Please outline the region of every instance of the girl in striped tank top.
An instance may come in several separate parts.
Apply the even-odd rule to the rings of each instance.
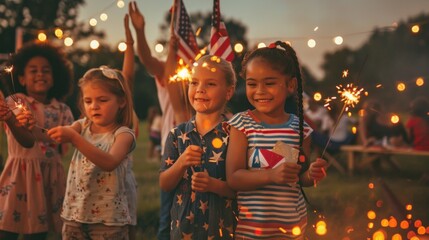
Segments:
[[[328,165],[324,159],[318,159],[310,164],[305,157],[304,150],[309,151],[309,137],[313,129],[303,120],[302,93],[302,82],[299,64],[296,54],[291,46],[282,42],[278,41],[267,47],[254,50],[245,57],[242,64],[242,76],[246,82],[246,94],[249,101],[255,108],[235,115],[229,122],[231,126],[230,139],[227,155],[227,181],[231,188],[238,192],[237,199],[239,206],[238,223],[235,234],[235,239],[304,239],[307,222],[307,211],[301,186],[310,186],[325,177],[324,168]],[[298,90],[298,116],[284,112],[285,99]]]

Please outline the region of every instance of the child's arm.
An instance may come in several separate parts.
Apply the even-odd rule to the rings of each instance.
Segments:
[[[235,198],[235,191],[228,186],[227,182],[214,178],[209,175],[207,171],[203,171],[205,172],[197,172],[193,173],[192,178],[191,186],[194,191],[203,192],[212,192],[224,197],[233,198]]]
[[[186,110],[191,108],[185,94],[186,89],[186,85],[181,83],[183,82],[169,83],[170,77],[174,75],[177,67],[176,53],[177,51],[177,37],[172,32],[170,38],[168,54],[165,66],[165,69],[162,81],[164,85],[167,89],[174,112],[175,118],[176,123],[180,123],[188,121],[191,117],[189,112]]]
[[[198,146],[194,145],[189,145],[186,149],[170,167],[164,171],[160,173],[159,183],[161,188],[165,191],[170,191],[174,189],[183,177],[186,170],[190,167],[197,166],[201,164],[202,149]],[[166,145],[169,144],[167,139]],[[166,159],[172,161],[174,159]]]
[[[61,143],[68,142],[72,143],[75,147],[78,150],[89,160],[104,171],[111,171],[115,169],[126,157],[129,152],[133,143],[134,139],[132,135],[127,133],[121,133],[115,136],[115,142],[113,143],[108,153],[98,148],[90,143],[84,138],[72,127],[61,127],[63,126],[53,128],[48,131],[49,136],[56,141]]]
[[[35,123],[30,112],[22,112],[16,116],[13,113],[9,108],[4,99],[0,99],[0,120],[5,122],[13,135],[17,141],[20,145],[26,148],[30,148],[34,146],[35,139],[30,130]]]
[[[123,62],[122,73],[128,84],[132,92],[133,88],[134,76],[134,47],[133,49],[134,40],[131,33],[129,26],[129,16],[127,13],[124,18],[124,23],[125,35],[126,37],[125,42],[127,47],[124,53],[124,58]]]
[[[234,127],[231,128],[228,147],[226,168],[227,180],[228,185],[233,189],[237,191],[244,191],[253,190],[264,186],[273,183],[279,184],[294,183],[299,180],[298,176],[301,166],[294,163],[284,163],[275,168],[261,171],[255,170],[248,170],[246,166],[247,158],[247,150],[248,142],[245,135]]]
[[[145,33],[145,22],[144,17],[139,10],[135,1],[130,1],[129,6],[129,15],[131,19],[133,25],[136,31],[137,43],[137,52],[140,60],[145,66],[148,72],[159,79],[163,78],[164,67],[164,63],[152,56],[150,49],[148,45]]]

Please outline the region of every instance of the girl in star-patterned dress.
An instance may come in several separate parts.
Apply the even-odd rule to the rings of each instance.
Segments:
[[[232,239],[236,223],[235,212],[236,208],[235,193],[226,183],[225,167],[227,146],[229,135],[229,128],[223,115],[227,101],[231,98],[234,92],[236,79],[231,64],[222,59],[212,56],[205,56],[197,61],[197,66],[193,67],[192,80],[189,85],[188,96],[189,101],[196,113],[191,120],[172,129],[166,141],[160,176],[160,186],[165,191],[174,191],[174,198],[171,209],[171,230],[170,235],[171,239]]]

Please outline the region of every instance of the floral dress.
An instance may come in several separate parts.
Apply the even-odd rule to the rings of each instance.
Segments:
[[[113,132],[99,133],[92,133],[90,127],[92,123],[86,121],[86,119],[77,120],[82,127],[81,136],[95,146],[104,151],[108,152],[119,134],[130,134],[134,137],[134,142],[125,159],[112,171],[105,171],[94,164],[76,149],[73,155],[68,172],[66,193],[61,217],[66,220],[80,223],[91,224],[101,223],[107,226],[122,226],[134,223],[130,214],[128,199],[130,195],[127,192],[131,186],[129,184],[129,170],[131,162],[131,156],[135,146],[135,138],[134,131],[127,127],[122,126]]]
[[[35,145],[31,148],[25,148],[20,145],[14,137],[10,130],[6,127],[6,131],[8,146],[8,157],[3,171],[0,177],[0,230],[18,233],[29,234],[50,231],[61,232],[62,224],[60,213],[65,191],[65,174],[61,160],[60,146],[49,139],[40,127],[47,129],[61,125],[68,125],[72,123],[73,117],[70,108],[66,105],[54,99],[48,104],[44,104],[37,101],[33,98],[20,94],[16,94],[33,113],[38,127],[33,128],[32,132],[36,139]],[[12,99],[7,99],[9,104]]]

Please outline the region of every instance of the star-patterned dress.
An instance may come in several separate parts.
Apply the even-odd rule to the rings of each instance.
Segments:
[[[192,191],[191,186],[191,179],[194,171],[202,171],[206,170],[210,176],[226,182],[225,162],[227,147],[229,136],[229,127],[226,122],[222,122],[209,132],[202,136],[197,131],[194,117],[188,122],[182,124],[171,130],[167,139],[164,152],[161,171],[164,171],[173,165],[178,158],[186,149],[190,145],[199,145],[203,150],[201,167],[188,168],[183,177],[174,190],[174,198],[171,210],[171,239],[233,239],[233,234],[236,224],[236,202],[235,200],[222,197],[214,193],[208,192],[204,193]]]
[[[97,133],[92,133],[90,127],[92,123],[84,119],[79,119],[78,121],[82,127],[81,136],[95,146],[104,151],[108,152],[119,134],[130,134],[134,137],[134,142],[125,159],[112,171],[105,171],[94,164],[76,149],[73,155],[70,165],[67,178],[67,187],[61,217],[66,220],[80,223],[93,224],[100,223],[109,226],[123,226],[132,223],[128,203],[127,185],[129,170],[129,166],[131,163],[131,154],[135,147],[135,138],[134,131],[127,127],[121,126],[115,132]]]
[[[60,146],[50,140],[40,128],[36,127],[31,131],[36,138],[36,142],[32,148],[24,148],[15,139],[10,130],[6,128],[6,132],[8,144],[8,158],[0,178],[0,229],[11,232],[27,234],[51,231],[61,232],[62,224],[60,214],[65,192],[65,174],[61,160],[60,150]],[[73,117],[70,108],[66,105],[54,99],[48,104],[44,104],[37,101],[33,98],[20,94],[16,94],[33,113],[38,125],[47,129],[61,125],[68,125],[72,123]],[[7,99],[9,106],[14,103],[10,98]]]

